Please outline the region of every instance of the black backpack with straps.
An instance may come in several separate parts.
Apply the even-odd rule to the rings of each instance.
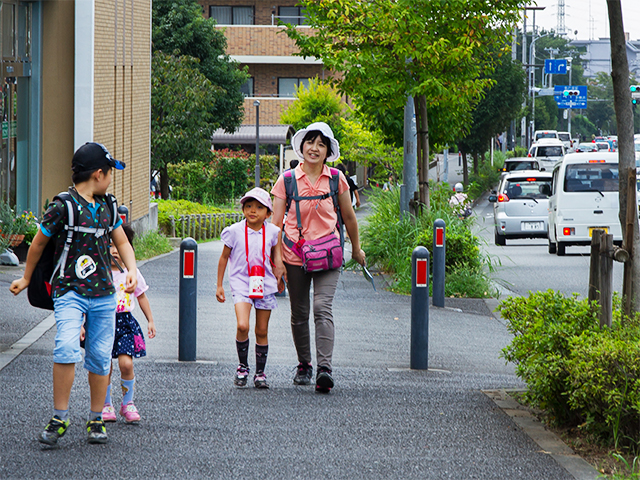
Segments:
[[[63,276],[69,252],[75,232],[87,233],[97,235],[110,234],[118,221],[117,208],[117,201],[113,195],[106,194],[107,204],[111,214],[111,224],[108,228],[84,227],[78,226],[78,210],[74,205],[74,198],[67,192],[62,192],[54,197],[53,201],[60,200],[65,205],[66,215],[65,229],[67,233],[63,250],[58,261],[55,261],[56,239],[65,232],[60,232],[57,237],[52,237],[47,243],[38,262],[33,271],[27,292],[29,303],[35,307],[50,310],[54,309],[52,294],[52,285],[55,275]]]

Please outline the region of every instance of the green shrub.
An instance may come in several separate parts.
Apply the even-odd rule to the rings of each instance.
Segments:
[[[446,227],[446,263],[447,279],[445,283],[445,291],[446,295],[465,296],[489,296],[494,294],[484,270],[486,259],[481,255],[478,238],[471,233],[468,222],[458,218],[449,205],[450,189],[444,184],[437,185],[433,184],[430,191],[430,211],[421,214],[416,218],[406,218],[400,221],[400,211],[399,207],[400,193],[397,188],[385,193],[377,189],[371,190],[372,214],[367,217],[367,223],[362,230],[362,242],[369,263],[376,265],[393,276],[394,282],[392,289],[401,293],[409,294],[411,290],[411,256],[415,247],[422,245],[431,250],[433,242],[433,222],[438,218],[444,219]],[[452,275],[457,276],[453,282]]]
[[[468,190],[470,198],[475,199],[479,198],[485,192],[489,190],[497,184],[500,178],[499,168],[504,164],[503,160],[499,167],[494,161],[493,167],[489,161],[485,160],[479,164],[478,174],[472,173],[470,175],[470,184]]]
[[[155,202],[158,204],[158,225],[160,232],[166,235],[171,235],[171,228],[170,215],[177,219],[182,215],[199,214],[232,213],[234,210],[228,208],[224,209],[217,207],[205,205],[184,200],[159,200]]]
[[[535,406],[547,411],[555,421],[561,424],[578,421],[580,417],[577,412],[570,407],[566,394],[571,380],[567,363],[571,352],[571,339],[586,333],[600,329],[596,314],[596,308],[586,300],[579,300],[576,293],[571,297],[566,297],[559,292],[549,291],[530,293],[528,297],[511,297],[501,302],[498,308],[502,316],[507,322],[507,328],[514,336],[511,344],[503,349],[502,355],[506,360],[516,363],[516,374],[528,384],[526,398]]]
[[[512,151],[507,151],[506,155],[506,159],[507,158],[527,157],[528,151],[525,147],[516,146],[514,150]]]

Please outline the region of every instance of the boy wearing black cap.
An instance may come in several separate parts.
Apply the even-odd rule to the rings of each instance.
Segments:
[[[69,425],[69,398],[75,374],[75,363],[82,361],[79,338],[82,325],[86,320],[85,367],[88,371],[91,400],[91,406],[87,426],[89,443],[107,443],[107,434],[101,414],[108,384],[115,327],[116,298],[112,281],[109,254],[110,236],[127,268],[126,291],[132,294],[137,284],[135,255],[119,219],[110,233],[114,212],[108,203],[116,200],[107,192],[112,176],[112,168],[124,170],[125,164],[114,159],[103,145],[96,143],[86,143],[75,152],[72,162],[72,186],[68,191],[73,207],[77,209],[73,242],[66,252],[65,247],[66,230],[69,223],[67,208],[61,199],[55,198],[44,215],[42,222],[29,250],[23,277],[11,283],[10,291],[16,295],[29,285],[33,271],[50,239],[56,242],[55,261],[67,257],[60,266],[62,274],[53,276],[52,293],[57,331],[55,341],[53,375],[54,415],[37,439],[45,445],[56,446],[59,437],[64,435]]]

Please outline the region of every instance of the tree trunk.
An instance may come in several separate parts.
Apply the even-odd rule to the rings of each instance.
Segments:
[[[473,170],[474,174],[478,175],[479,165],[479,153],[477,152],[476,151],[473,155]]]
[[[417,145],[418,177],[419,201],[428,211],[429,207],[429,187],[428,183],[429,173],[429,145],[428,122],[426,102],[426,98],[423,94],[414,98],[416,118],[417,134]]]
[[[619,217],[622,229],[625,250],[631,253],[629,262],[625,262],[624,269],[623,295],[625,299],[625,312],[640,311],[640,302],[637,301],[640,296],[640,262],[634,259],[635,253],[640,251],[640,233],[638,227],[638,216],[635,212],[628,218],[633,218],[633,225],[627,223],[627,204],[636,209],[636,188],[629,188],[626,173],[635,166],[634,131],[633,114],[629,84],[629,70],[620,0],[607,0],[610,29],[613,91],[618,133],[619,181]],[[629,227],[633,229],[633,235],[626,231]]]
[[[461,154],[461,160],[463,171],[463,184],[465,187],[468,186],[469,182],[469,175],[467,157],[467,153],[463,148],[459,148],[459,150]]]
[[[163,165],[160,169],[160,186],[161,198],[166,201],[169,197],[169,188],[168,173],[167,166]]]

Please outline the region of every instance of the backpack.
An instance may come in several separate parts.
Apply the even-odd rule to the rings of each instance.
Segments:
[[[48,241],[37,264],[34,269],[27,292],[29,303],[35,307],[50,310],[54,309],[52,294],[52,285],[56,272],[61,278],[66,268],[68,255],[73,239],[74,232],[88,233],[98,236],[112,232],[118,220],[117,209],[117,202],[114,196],[110,194],[106,195],[107,201],[112,219],[111,225],[107,228],[87,227],[78,226],[78,209],[74,207],[73,197],[67,192],[62,192],[52,199],[62,201],[66,208],[66,221],[65,228],[67,232],[64,247],[58,262],[55,262],[56,240],[63,232]]]
[[[344,225],[342,219],[341,212],[338,200],[339,188],[339,176],[340,172],[338,169],[330,167],[331,175],[329,192],[322,195],[308,196],[299,196],[295,176],[292,169],[287,170],[283,173],[286,196],[286,207],[285,212],[289,212],[292,200],[296,202],[296,210],[297,228],[299,232],[300,238],[302,238],[302,227],[299,206],[299,200],[325,199],[331,197],[333,201],[335,210],[337,214],[337,226],[340,237],[340,247],[344,251]],[[293,250],[295,246],[294,242],[285,235],[283,224],[282,240],[289,248]]]

